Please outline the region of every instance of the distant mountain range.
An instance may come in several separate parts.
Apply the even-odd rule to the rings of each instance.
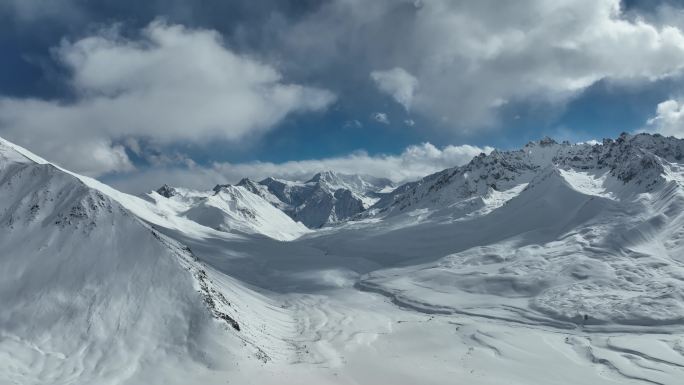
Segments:
[[[362,175],[351,175],[341,174],[330,171],[325,171],[315,175],[309,180],[305,182],[290,181],[272,178],[267,178],[259,182],[248,179],[244,179],[234,186],[228,185],[217,185],[213,189],[213,194],[223,194],[229,190],[234,195],[248,196],[257,195],[289,216],[296,222],[300,222],[309,228],[313,229],[341,222],[362,213],[390,191],[393,186],[392,182],[388,179]],[[168,198],[179,197],[188,198],[187,190],[174,188],[165,185],[157,190],[158,194]],[[212,193],[203,194],[195,192],[193,196],[204,196],[209,199]],[[252,197],[251,203],[257,206],[261,205]],[[198,200],[194,203],[205,204],[204,200]]]

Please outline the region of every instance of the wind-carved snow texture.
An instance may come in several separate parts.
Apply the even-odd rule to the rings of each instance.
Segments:
[[[547,138],[514,151],[497,151],[397,188],[385,189],[389,182],[323,172],[306,182],[242,180],[239,184],[201,192],[168,185],[142,199],[126,195],[91,179],[73,174],[0,139],[0,348],[0,383],[39,384],[237,383],[282,384],[426,383],[510,384],[681,384],[684,368],[684,140],[653,135],[624,135],[597,145],[560,143]]]
[[[604,329],[624,325],[647,327],[684,324],[684,275],[680,236],[684,227],[684,177],[678,164],[684,153],[683,141],[648,135],[624,136],[595,146],[560,144],[550,141],[530,144],[520,151],[494,153],[476,158],[468,165],[428,177],[386,201],[379,211],[389,214],[428,207],[440,216],[444,206],[462,207],[461,202],[476,199],[477,203],[458,213],[463,216],[441,228],[454,234],[439,241],[452,243],[455,252],[430,263],[393,270],[372,272],[360,285],[376,291],[387,290],[399,301],[417,302],[428,311],[477,313],[488,317],[492,304],[499,304],[496,312],[514,320],[568,327],[579,325]],[[463,219],[486,205],[487,197],[500,190],[510,190],[525,185],[524,189],[495,210]],[[420,225],[413,228],[420,234]]]

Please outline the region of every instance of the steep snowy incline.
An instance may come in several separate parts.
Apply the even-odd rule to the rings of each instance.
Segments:
[[[386,179],[367,176],[340,174],[328,171],[317,174],[305,182],[296,182],[270,178],[257,183],[246,179],[240,182],[239,186],[244,186],[272,203],[297,221],[300,221],[310,228],[319,228],[325,225],[339,223],[360,213],[379,200],[382,195],[381,191],[392,186],[392,182]]]
[[[546,164],[540,160],[551,157],[550,153],[557,151],[557,143],[544,141],[541,145],[532,143],[522,150],[509,152],[494,151],[488,155],[480,154],[465,166],[448,169],[428,176],[418,181],[402,185],[376,203],[369,211],[370,216],[391,216],[417,210],[427,210],[433,212],[441,212],[457,218],[475,211],[485,208],[487,197],[511,190],[519,192],[536,174]]]
[[[362,289],[384,293],[398,303],[430,313],[450,314],[463,313],[518,322],[566,328],[582,327],[588,330],[623,330],[630,328],[680,331],[684,329],[684,264],[682,258],[684,235],[684,177],[681,164],[684,141],[648,135],[624,136],[615,141],[607,141],[601,146],[556,146],[554,157],[545,157],[547,164],[528,162],[524,170],[535,170],[531,181],[517,170],[509,170],[520,178],[525,178],[525,188],[494,210],[480,215],[464,216],[458,220],[444,222],[441,217],[427,217],[409,222],[411,211],[374,222],[349,225],[348,236],[359,238],[352,244],[337,244],[337,234],[322,235],[310,241],[353,256],[365,251],[369,257],[385,264],[390,260],[406,266],[372,272],[358,284]],[[456,174],[449,179],[455,186],[463,186]],[[425,202],[418,199],[413,205],[419,206]]]
[[[226,232],[232,229],[251,234],[261,234],[281,240],[291,240],[306,233],[307,229],[299,223],[287,219],[287,216],[272,210],[259,199],[245,190],[239,195],[249,197],[233,207],[239,207],[244,215],[234,215],[228,212],[214,214],[224,216],[225,222],[222,228],[214,221],[200,223],[183,215],[195,205],[201,205],[216,192],[193,191],[189,189],[164,186],[158,191],[152,193],[145,199],[120,192],[92,178],[73,173],[58,166],[51,165],[63,172],[73,176],[89,187],[94,189],[113,199],[147,223],[168,229],[172,229],[194,237],[202,237],[213,236],[218,232],[223,232],[223,236],[231,236],[239,238],[240,234]],[[12,150],[15,155],[39,164],[50,164],[48,161],[12,143],[0,138],[0,145]],[[230,211],[231,203],[221,202],[216,198],[214,206],[219,206]],[[254,214],[258,219],[253,218],[248,213]],[[169,195],[168,199],[162,193]]]
[[[1,138],[0,139],[0,146],[4,147],[6,152],[12,152],[14,157],[20,157],[33,163],[43,165],[50,165],[66,174],[70,175],[77,179],[90,188],[98,191],[117,202],[136,216],[148,223],[166,228],[178,230],[193,236],[200,237],[215,234],[217,230],[203,226],[193,221],[178,215],[172,208],[166,205],[159,205],[139,197],[123,193],[95,179],[77,174],[53,164],[23,148]]]
[[[511,198],[521,191],[527,183],[546,167],[554,165],[570,176],[567,172],[579,171],[585,174],[593,174],[579,183],[594,183],[588,179],[605,178],[608,174],[619,181],[611,187],[622,189],[619,185],[636,178],[640,188],[648,189],[648,183],[654,183],[663,171],[658,159],[670,162],[681,162],[684,157],[684,140],[646,134],[632,135],[624,134],[615,140],[607,139],[600,145],[557,143],[548,137],[538,142],[531,142],[521,149],[512,151],[495,151],[487,155],[481,154],[464,166],[448,169],[426,177],[421,180],[400,186],[373,206],[366,214],[359,217],[386,217],[419,210],[426,210],[432,215],[442,215],[458,218],[475,213],[480,214],[488,212],[506,201],[499,199],[491,200],[495,196]]]
[[[307,183],[318,183],[325,187],[328,191],[344,190],[348,190],[355,196],[361,199],[365,208],[372,206],[382,196],[382,192],[392,188],[393,184],[389,179],[376,177],[368,175],[350,174],[344,174],[331,171],[324,171],[313,176]]]
[[[216,369],[239,370],[236,365],[251,356],[273,359],[287,356],[287,344],[280,339],[293,333],[290,316],[270,301],[196,261],[190,250],[156,231],[110,197],[88,186],[77,178],[7,142],[0,141],[0,301],[4,305],[0,317],[0,383],[55,384],[187,383],[213,378]]]
[[[226,185],[216,187],[213,191],[203,192],[165,186],[148,195],[159,207],[163,207],[181,217],[187,218],[201,225],[224,232],[237,232],[249,234],[261,234],[278,240],[289,241],[297,238],[310,231],[307,227],[291,218],[259,195],[252,193],[247,187]]]

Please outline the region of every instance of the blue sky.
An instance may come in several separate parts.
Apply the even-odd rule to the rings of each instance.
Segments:
[[[247,176],[259,179],[269,173],[301,179],[321,168],[339,166],[343,171],[378,174],[400,180],[411,179],[446,166],[461,164],[481,150],[514,148],[547,135],[560,140],[585,141],[645,129],[677,135],[684,60],[684,5],[676,1],[561,0],[553,4],[539,0],[502,5],[496,1],[454,2],[443,0],[403,0],[249,1],[245,0],[189,2],[179,0],[153,1],[11,0],[0,5],[0,135],[76,171],[92,175],[131,191],[147,189],[162,181],[199,187]],[[669,109],[657,107],[670,100]]]

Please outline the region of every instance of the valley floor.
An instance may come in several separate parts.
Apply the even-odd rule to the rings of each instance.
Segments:
[[[637,383],[679,384],[684,373],[684,351],[681,337],[671,334],[611,333],[588,333],[582,330],[561,331],[465,316],[428,315],[398,308],[381,296],[350,290],[341,289],[326,295],[297,295],[289,301],[301,325],[302,335],[293,343],[298,353],[296,362],[264,363],[262,370],[247,370],[231,375],[231,383],[250,384],[485,384],[615,384]]]
[[[259,242],[230,242],[231,247],[218,247],[223,240],[186,241],[201,260],[211,267],[211,274],[217,276],[229,272],[275,300],[290,316],[296,327],[287,339],[287,352],[279,351],[281,358],[263,362],[248,358],[229,371],[213,373],[225,383],[248,384],[499,384],[679,384],[684,376],[684,334],[677,326],[649,327],[630,326],[602,328],[590,325],[536,322],[525,317],[511,318],[510,313],[493,305],[483,316],[438,311],[440,305],[427,303],[417,306],[401,301],[394,292],[371,289],[358,284],[377,269],[377,263],[364,258],[334,255],[328,251],[317,249],[321,240],[311,237],[300,241],[284,243],[265,239]]]

